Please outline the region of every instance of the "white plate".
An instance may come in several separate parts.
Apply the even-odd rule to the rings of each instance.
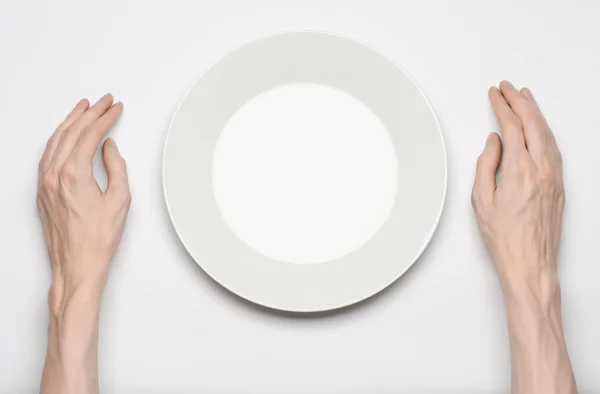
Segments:
[[[432,109],[422,92],[408,75],[388,58],[366,45],[336,35],[313,32],[291,32],[278,34],[249,43],[229,53],[202,74],[186,94],[174,115],[165,144],[163,163],[163,183],[166,202],[172,222],[185,248],[206,273],[231,292],[260,305],[285,311],[312,312],[336,309],[361,301],[379,292],[396,280],[416,261],[433,235],[441,214],[445,198],[447,176],[445,148],[440,128]],[[240,107],[256,96],[275,87],[295,83],[319,84],[342,90],[357,98],[379,117],[388,130],[395,149],[398,166],[397,193],[389,218],[372,238],[354,252],[337,259],[317,264],[297,264],[277,261],[259,253],[238,238],[226,224],[217,206],[213,192],[212,175],[213,154],[220,134],[228,121]]]

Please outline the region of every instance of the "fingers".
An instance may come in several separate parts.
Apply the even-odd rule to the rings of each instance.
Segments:
[[[527,88],[523,88],[519,91],[524,97],[531,101],[534,106],[536,111],[542,122],[545,128],[546,139],[546,143],[556,151],[560,154],[554,135],[552,131],[548,125],[547,122],[543,116],[540,108],[531,91]]]
[[[107,173],[108,179],[106,194],[127,199],[129,198],[129,189],[126,163],[121,155],[115,142],[112,138],[108,138],[103,145],[103,158]]]
[[[527,88],[525,87],[520,90],[520,93],[527,99],[534,101],[537,107],[537,103],[534,98],[531,91]]]
[[[111,107],[113,102],[113,96],[109,94],[106,94],[92,106],[75,120],[62,134],[54,155],[49,167],[53,167],[57,170],[61,168],[64,163],[71,154],[82,133]]]
[[[122,112],[123,108],[123,104],[121,102],[117,102],[92,124],[87,129],[80,137],[74,150],[74,153],[79,159],[84,160],[91,161],[101,140],[104,136],[117,120]]]
[[[489,90],[489,98],[499,124],[501,129],[505,151],[510,154],[520,151],[525,148],[525,141],[522,126],[519,118],[513,111],[500,91],[500,90],[495,87],[491,87]]]
[[[518,153],[525,148],[525,138],[523,134],[523,127],[519,118],[513,111],[504,97],[496,87],[491,87],[489,91],[489,95],[492,106],[502,133],[502,140],[504,143],[504,148],[508,154]]]
[[[77,119],[88,110],[90,105],[89,100],[85,99],[81,99],[61,124],[57,128],[48,141],[43,155],[40,161],[40,168],[46,168],[52,159],[52,158],[60,140],[62,133]]]
[[[490,133],[486,141],[484,150],[478,159],[474,187],[473,189],[474,193],[480,193],[482,196],[491,197],[496,189],[496,175],[500,161],[502,152],[502,143],[497,133]]]
[[[90,108],[90,103],[88,99],[85,98],[80,100],[69,114],[61,124],[57,128],[56,132],[61,133],[65,130],[77,119]]]
[[[509,81],[502,81],[500,84],[500,91],[515,114],[519,117],[520,121],[523,126],[523,131],[527,148],[533,159],[537,161],[541,159],[546,147],[548,140],[548,128],[539,108],[532,95],[528,89],[523,89],[520,93]]]

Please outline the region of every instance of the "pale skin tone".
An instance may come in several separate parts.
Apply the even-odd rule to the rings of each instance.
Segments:
[[[481,234],[495,264],[506,303],[510,341],[513,394],[571,394],[577,392],[563,336],[557,264],[564,200],[561,157],[553,135],[529,90],[517,90],[505,81],[499,88],[490,88],[489,97],[501,128],[502,139],[495,133],[490,134],[478,162],[472,200]],[[107,94],[91,107],[87,100],[80,101],[48,141],[39,169],[38,205],[52,268],[52,282],[48,297],[50,316],[48,348],[41,386],[41,394],[92,394],[98,392],[97,359],[99,308],[111,260],[119,245],[131,200],[125,163],[112,139],[107,139],[103,146],[103,157],[108,176],[108,188],[102,192],[92,174],[92,158],[103,137],[120,116],[123,106]]]
[[[472,195],[472,201],[483,240],[495,264],[506,304],[510,342],[513,394],[571,394],[577,391],[563,335],[561,316],[561,300],[557,269],[558,252],[560,242],[564,201],[562,159],[553,134],[530,91],[524,88],[519,91],[504,80],[498,89],[494,87],[489,90],[489,98],[501,129],[502,139],[494,132],[488,136],[483,152],[479,158]]]
[[[50,319],[47,354],[41,384],[41,394],[90,394],[98,392],[97,362],[98,322],[101,296],[107,280],[109,264],[118,247],[131,201],[125,164],[113,139],[107,139],[103,146],[103,158],[108,177],[108,186],[104,193],[98,186],[92,172],[92,159],[103,137],[119,117],[123,108],[121,103],[114,103],[112,95],[106,95],[91,107],[87,100],[81,100],[58,128],[49,140],[39,166],[38,196],[37,203],[44,230],[52,271],[52,282],[48,297]]]

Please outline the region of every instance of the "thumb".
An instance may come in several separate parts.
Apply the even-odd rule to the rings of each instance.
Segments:
[[[477,160],[477,166],[474,189],[478,189],[480,192],[487,193],[493,193],[496,188],[496,174],[500,161],[502,150],[502,146],[499,135],[493,132],[489,134],[485,144],[485,147],[482,153]]]
[[[103,159],[108,178],[108,183],[106,193],[109,194],[129,194],[129,189],[126,164],[125,160],[121,155],[115,142],[112,138],[108,138],[104,143],[103,148]]]

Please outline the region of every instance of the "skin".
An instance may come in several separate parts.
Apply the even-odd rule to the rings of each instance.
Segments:
[[[123,107],[121,103],[114,103],[112,95],[105,95],[93,106],[85,99],[79,102],[50,138],[39,164],[39,173],[37,205],[44,230],[52,271],[52,282],[48,297],[50,319],[47,354],[41,384],[41,394],[90,394],[98,392],[97,364],[98,322],[101,296],[106,284],[109,264],[119,245],[131,201],[125,163],[113,139],[107,139],[103,146],[103,157],[108,177],[107,191],[102,192],[93,176],[92,159],[101,140],[121,114]]]
[[[510,342],[513,394],[552,393],[570,394],[576,392],[576,386],[565,343],[562,330],[560,288],[557,273],[557,264],[562,225],[564,201],[562,159],[553,134],[530,91],[524,88],[519,91],[508,82],[502,81],[498,89],[493,86],[489,91],[489,97],[501,129],[502,139],[494,132],[489,135],[478,161],[472,196],[472,201],[483,240],[495,264],[506,304]]]
[[[561,232],[564,201],[561,156],[552,133],[530,91],[524,88],[519,91],[506,81],[489,90],[490,100],[500,126],[503,140],[495,133],[489,134],[483,152],[478,159],[472,201],[481,234],[495,264],[506,303],[510,341],[513,394],[571,394],[577,391],[562,332],[560,289],[557,273],[557,263]],[[112,95],[106,95],[91,107],[87,100],[81,100],[53,134],[40,161],[37,203],[46,239],[52,270],[52,282],[48,298],[50,318],[47,356],[41,383],[41,394],[90,394],[98,392],[97,355],[100,301],[107,279],[109,264],[120,242],[131,200],[125,163],[112,139],[107,139],[103,146],[103,157],[108,176],[107,191],[100,190],[92,174],[92,158],[102,139],[121,114],[122,103],[113,103]]]

